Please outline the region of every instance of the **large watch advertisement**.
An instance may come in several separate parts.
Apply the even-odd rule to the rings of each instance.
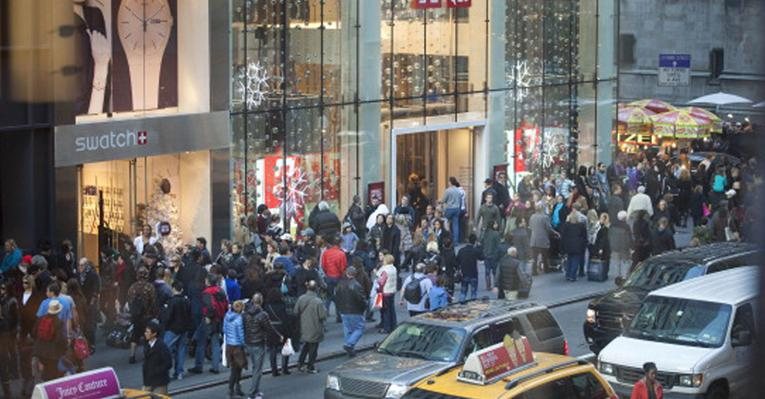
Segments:
[[[79,49],[82,68],[81,94],[75,104],[77,116],[119,112],[153,110],[178,106],[177,0],[74,0],[74,9],[80,45]]]

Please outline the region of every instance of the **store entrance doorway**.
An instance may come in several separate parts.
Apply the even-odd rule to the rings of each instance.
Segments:
[[[454,176],[466,192],[466,205],[468,210],[473,209],[473,196],[475,169],[475,156],[476,138],[482,127],[467,126],[401,134],[395,136],[395,189],[394,201],[400,204],[401,197],[406,194],[411,198],[419,198],[420,209],[415,209],[420,214],[424,212],[427,203],[434,204],[443,197],[444,192],[449,184],[449,177]]]

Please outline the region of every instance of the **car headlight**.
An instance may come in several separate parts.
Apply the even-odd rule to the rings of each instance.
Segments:
[[[678,377],[678,385],[686,387],[700,387],[703,382],[703,374],[679,374]]]
[[[586,312],[586,321],[589,323],[594,324],[596,321],[596,312],[594,309],[588,308]]]
[[[602,374],[613,375],[615,374],[613,365],[609,363],[601,362],[600,361],[599,366],[600,371]]]
[[[340,386],[339,379],[337,376],[333,375],[329,374],[331,375],[327,375],[326,383],[325,387],[328,389],[339,391],[340,390]]]
[[[404,395],[408,391],[409,387],[407,385],[397,384],[391,384],[388,389],[385,398],[397,399]]]

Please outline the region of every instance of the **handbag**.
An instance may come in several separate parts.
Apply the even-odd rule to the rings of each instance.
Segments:
[[[88,342],[86,338],[80,335],[73,340],[72,345],[73,352],[75,357],[79,360],[84,360],[91,356],[90,348]]]
[[[228,360],[226,354],[226,345],[227,347],[225,334],[224,334],[221,346],[221,363],[223,367],[229,367],[228,364]]]
[[[383,294],[380,292],[378,292],[375,296],[373,304],[373,309],[382,309],[383,305]]]
[[[295,351],[291,343],[291,339],[288,338],[284,344],[281,350],[281,355],[285,357],[291,356],[295,354]]]

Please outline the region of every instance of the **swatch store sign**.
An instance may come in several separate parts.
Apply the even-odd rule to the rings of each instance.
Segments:
[[[230,145],[228,136],[229,122],[227,111],[209,113],[172,116],[87,124],[59,126],[55,127],[55,166],[60,167],[96,162],[124,159],[183,152],[226,148]]]
[[[438,0],[412,0],[411,5],[412,8],[417,9],[442,8],[444,1],[448,8],[469,8],[471,5],[471,0],[444,0],[446,1]]]

